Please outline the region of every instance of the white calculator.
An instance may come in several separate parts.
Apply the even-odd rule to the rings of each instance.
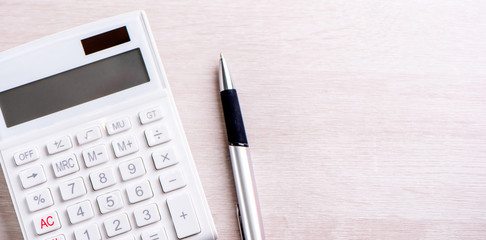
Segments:
[[[138,11],[99,21],[69,30],[0,53],[0,141],[1,163],[22,232],[25,239],[56,240],[97,240],[101,239],[126,240],[160,240],[183,239],[197,240],[216,239],[217,235],[214,224],[153,38],[144,12]]]

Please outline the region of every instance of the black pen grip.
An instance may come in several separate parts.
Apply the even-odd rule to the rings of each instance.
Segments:
[[[245,129],[242,116],[237,94],[236,89],[228,89],[220,92],[223,110],[227,132],[229,144],[236,146],[248,146],[248,141],[246,135]]]

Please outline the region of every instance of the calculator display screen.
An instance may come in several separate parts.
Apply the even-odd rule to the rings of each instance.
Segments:
[[[0,93],[0,105],[7,127],[11,127],[58,111],[62,110],[108,95],[145,83],[149,81],[149,77],[139,48],[110,57],[73,69],[48,77],[5,91]]]

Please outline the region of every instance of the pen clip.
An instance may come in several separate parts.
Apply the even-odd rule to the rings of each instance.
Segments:
[[[237,219],[240,232],[240,236],[241,240],[245,240],[245,236],[242,224],[240,211],[239,209],[239,205],[237,202],[236,207],[236,215]]]

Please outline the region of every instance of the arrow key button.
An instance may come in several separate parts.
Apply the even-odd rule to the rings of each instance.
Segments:
[[[33,167],[23,171],[19,173],[20,180],[23,187],[26,189],[43,183],[46,182],[46,176],[43,167],[40,165]]]

